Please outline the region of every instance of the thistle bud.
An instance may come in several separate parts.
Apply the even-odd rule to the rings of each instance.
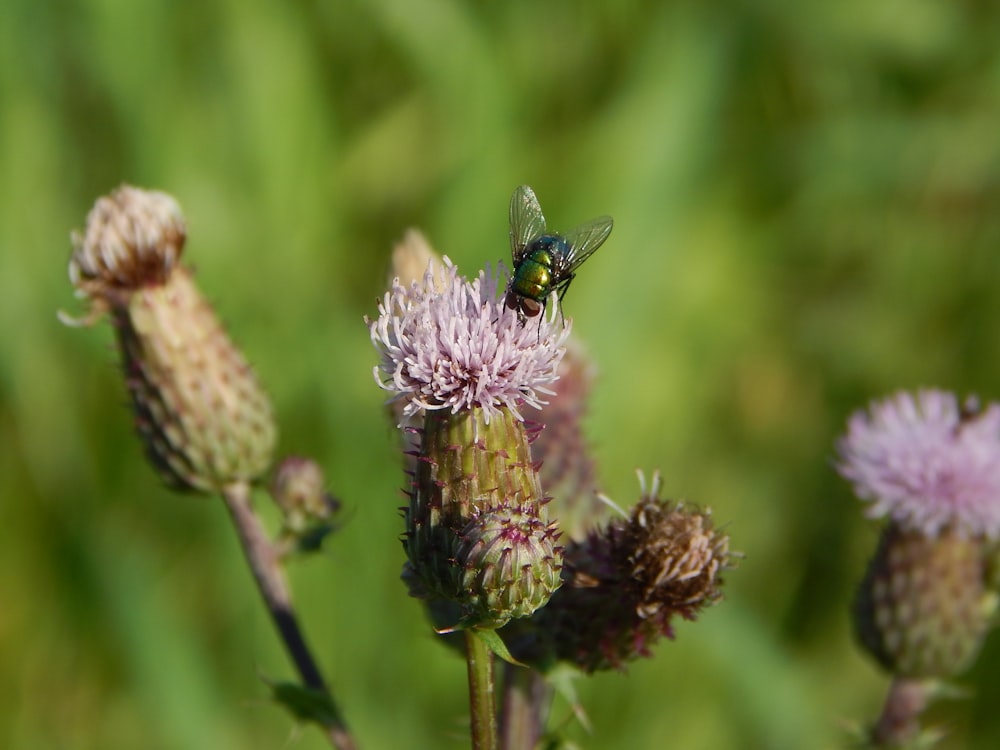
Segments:
[[[989,628],[996,597],[983,585],[986,566],[981,541],[952,533],[931,537],[890,524],[885,530],[857,595],[854,611],[854,624],[859,641],[881,666],[895,676],[911,678],[947,678],[959,674],[971,665]]]
[[[270,403],[247,362],[226,334],[211,307],[200,294],[189,271],[178,264],[187,234],[178,204],[166,194],[124,186],[109,196],[99,199],[88,216],[86,232],[74,235],[69,274],[80,295],[90,298],[93,310],[86,323],[104,311],[110,311],[139,434],[150,460],[170,487],[216,492],[229,483],[259,479],[269,466],[276,437]]]
[[[281,534],[286,546],[294,550],[303,552],[312,551],[320,547],[324,538],[334,529],[333,519],[341,506],[340,502],[325,489],[325,481],[322,469],[316,462],[306,458],[293,456],[283,459],[274,474],[270,487],[271,496],[282,511],[284,521]]]
[[[392,274],[388,280],[390,287],[397,278],[403,287],[409,287],[414,283],[419,284],[428,270],[434,275],[436,292],[443,291],[447,282],[447,274],[440,255],[436,253],[423,233],[416,229],[412,228],[406,231],[402,239],[394,246],[391,260]]]
[[[455,560],[462,573],[457,599],[465,614],[466,620],[484,628],[499,628],[513,618],[526,617],[547,602],[552,594],[561,585],[562,548],[556,545],[559,536],[554,523],[546,523],[539,518],[537,504],[528,503],[520,506],[492,508],[476,513],[460,534]]]

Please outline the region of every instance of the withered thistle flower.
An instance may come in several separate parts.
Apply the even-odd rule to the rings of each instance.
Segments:
[[[972,400],[961,409],[954,394],[927,389],[913,396],[904,392],[872,405],[869,411],[852,415],[846,435],[839,441],[840,473],[853,482],[857,496],[871,503],[867,515],[889,521],[857,595],[854,613],[855,630],[862,645],[893,676],[905,678],[948,678],[970,666],[988,630],[997,598],[989,580],[991,543],[1000,533],[1000,406],[993,404],[980,410]]]
[[[403,575],[413,595],[454,604],[459,612],[457,625],[493,629],[542,605],[558,584],[562,553],[554,523],[550,523],[521,410],[526,406],[538,407],[554,383],[568,330],[556,326],[554,314],[523,326],[501,298],[503,286],[494,274],[483,272],[469,283],[445,257],[442,268],[429,268],[422,281],[406,286],[396,281],[379,306],[379,317],[369,324],[372,340],[382,360],[375,370],[375,380],[399,402],[404,420],[422,417],[422,428],[408,428],[418,438],[408,507],[403,510],[407,527],[403,542],[409,559]]]
[[[563,574],[564,584],[546,606],[525,623],[514,624],[502,633],[517,657],[544,669],[559,661],[568,662],[587,672],[623,668],[630,660],[651,655],[651,649],[661,637],[672,638],[675,617],[691,620],[722,597],[723,571],[734,567],[735,554],[729,552],[729,537],[714,527],[709,511],[659,498],[660,480],[658,473],[626,517],[618,517],[591,531],[586,538],[567,545]]]
[[[78,323],[89,324],[106,312],[110,314],[115,330],[126,384],[133,406],[139,435],[155,468],[170,486],[180,489],[217,492],[232,482],[257,480],[268,468],[276,439],[270,403],[248,363],[226,334],[211,307],[200,294],[189,270],[179,264],[187,232],[178,203],[164,193],[124,186],[97,201],[88,216],[83,234],[74,233],[69,275],[79,295],[90,300],[91,313]]]

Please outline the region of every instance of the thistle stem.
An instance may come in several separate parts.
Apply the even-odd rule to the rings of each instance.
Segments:
[[[539,672],[510,664],[505,662],[503,666],[504,676],[502,692],[503,702],[500,718],[500,727],[501,747],[505,750],[518,750],[537,747],[543,735],[546,715],[550,704],[552,691]]]
[[[499,750],[496,713],[495,690],[494,658],[492,653],[484,642],[471,630],[465,630],[469,690],[471,737],[473,750]]]
[[[332,746],[338,750],[356,750],[356,745],[337,707],[307,644],[293,607],[290,590],[281,568],[278,550],[272,545],[251,505],[249,485],[244,481],[227,485],[222,494],[235,526],[246,558],[272,620],[305,686],[312,690],[323,693],[333,708],[332,715],[324,721],[323,728]]]
[[[896,747],[904,745],[916,738],[920,730],[920,716],[929,704],[931,687],[926,680],[896,678],[892,683],[881,715],[872,732],[872,738],[877,747]]]

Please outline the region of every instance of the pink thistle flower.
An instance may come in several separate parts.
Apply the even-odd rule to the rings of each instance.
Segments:
[[[961,409],[954,394],[936,390],[923,390],[914,395],[902,392],[882,401],[873,403],[868,411],[858,411],[849,419],[847,431],[838,443],[840,474],[853,483],[858,497],[871,503],[866,514],[872,518],[888,517],[903,528],[934,537],[951,528],[963,535],[996,538],[1000,533],[1000,405],[992,404],[980,410],[972,400]]]
[[[518,420],[523,419],[519,409],[523,403],[539,409],[557,378],[569,326],[556,325],[557,312],[522,325],[515,311],[504,305],[505,280],[486,270],[471,282],[458,275],[457,268],[445,257],[444,268],[429,268],[422,281],[404,287],[397,279],[380,304],[378,319],[369,322],[371,338],[382,359],[373,372],[379,386],[395,394],[391,400],[404,400],[403,415],[408,417],[425,410],[450,410],[452,414],[478,407],[483,410],[486,422],[506,407]]]

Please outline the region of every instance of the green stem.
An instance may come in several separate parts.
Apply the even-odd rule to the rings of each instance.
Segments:
[[[338,750],[355,750],[356,745],[337,707],[305,639],[292,603],[290,590],[281,568],[279,554],[268,538],[250,502],[250,486],[243,481],[226,486],[222,494],[235,526],[245,555],[268,611],[305,686],[325,696],[333,714],[323,723],[323,728],[332,746]]]
[[[496,713],[494,665],[494,655],[472,629],[465,631],[469,689],[472,750],[499,750]]]

